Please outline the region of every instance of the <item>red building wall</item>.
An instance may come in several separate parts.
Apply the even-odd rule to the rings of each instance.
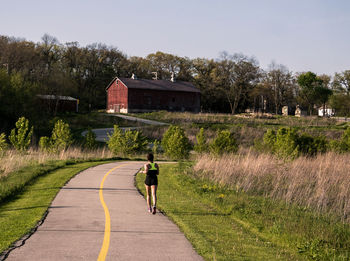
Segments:
[[[129,89],[128,104],[129,102],[128,112],[137,112],[157,110],[180,111],[185,111],[200,112],[200,94],[198,93],[187,92],[165,91],[148,90],[140,89]]]
[[[107,111],[112,112],[127,112],[128,108],[128,88],[120,81],[116,79],[107,90]]]

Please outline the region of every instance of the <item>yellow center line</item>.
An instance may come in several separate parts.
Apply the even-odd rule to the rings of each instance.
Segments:
[[[101,182],[99,191],[99,195],[101,203],[104,209],[105,215],[105,228],[103,244],[98,257],[98,261],[104,261],[106,258],[108,252],[110,240],[111,223],[109,211],[107,206],[104,200],[103,193],[103,189],[104,183],[109,174],[115,170],[116,169],[126,165],[130,163],[126,163],[113,168],[106,173]]]

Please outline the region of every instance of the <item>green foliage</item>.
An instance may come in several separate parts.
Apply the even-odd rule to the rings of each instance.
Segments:
[[[301,155],[313,156],[319,153],[323,153],[329,150],[330,146],[329,142],[324,136],[314,137],[304,133],[300,135],[297,133],[296,129],[292,128],[287,128],[281,127],[277,132],[277,133],[273,130],[268,130],[265,134],[263,140],[263,148],[275,154],[281,158],[295,158]]]
[[[274,153],[275,151],[276,155],[282,158],[286,158],[290,157],[293,158],[298,156],[299,154],[298,147],[298,135],[295,129],[291,128],[280,128],[277,132],[276,136],[276,140],[274,148]]]
[[[271,151],[274,152],[274,149],[276,141],[276,132],[274,130],[270,129],[268,129],[263,138],[263,144],[264,144],[266,149]]]
[[[97,145],[96,138],[96,134],[91,130],[93,129],[89,128],[87,133],[86,134],[84,142],[84,147],[88,149],[94,149]]]
[[[225,130],[218,132],[216,137],[212,142],[209,147],[210,147],[210,152],[216,155],[220,155],[224,153],[232,153],[237,152],[238,148],[238,146],[232,132]]]
[[[333,140],[330,142],[330,146],[331,150],[341,153],[350,151],[350,127],[347,127],[347,128],[344,132],[340,140]]]
[[[158,152],[160,148],[160,142],[159,140],[155,140],[152,144],[152,151],[153,155],[159,154],[158,153]]]
[[[1,133],[0,136],[0,152],[6,150],[8,146],[7,142],[6,141],[6,137],[5,133]]]
[[[121,129],[116,125],[114,125],[114,131],[112,135],[107,135],[109,136],[109,140],[107,143],[109,148],[115,155],[122,154],[125,156],[128,155],[131,155],[137,152],[141,152],[144,151],[147,144],[146,138],[138,131],[127,130],[123,133]]]
[[[165,154],[171,158],[176,159],[185,159],[189,157],[189,153],[191,148],[188,138],[185,135],[184,131],[181,127],[177,126],[171,125],[165,133],[161,142],[163,150],[165,151]]]
[[[20,117],[16,123],[16,128],[12,129],[9,138],[10,141],[16,150],[23,151],[27,150],[28,149],[31,142],[32,137],[33,133],[33,126],[32,126],[29,131],[29,121],[24,117]]]
[[[51,147],[50,138],[45,136],[43,137],[41,137],[39,141],[39,149],[43,151],[49,151],[50,147]]]
[[[197,144],[194,146],[194,150],[199,153],[207,152],[208,148],[205,138],[204,134],[204,130],[202,127],[199,132],[196,136],[196,138]]]
[[[72,144],[73,142],[72,136],[70,128],[68,124],[61,120],[58,120],[55,124],[54,129],[53,129],[50,141],[50,149],[54,152],[58,152],[64,150]]]

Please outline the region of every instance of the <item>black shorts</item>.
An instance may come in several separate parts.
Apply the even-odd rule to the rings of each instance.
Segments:
[[[150,186],[154,185],[158,185],[158,181],[157,176],[153,175],[146,175],[146,178],[144,183],[146,184],[144,185]]]

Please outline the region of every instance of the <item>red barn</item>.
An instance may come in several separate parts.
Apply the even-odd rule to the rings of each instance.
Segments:
[[[200,92],[192,83],[181,81],[158,80],[136,79],[135,77],[129,78],[121,78],[115,77],[106,89],[107,93],[107,112],[113,113],[118,112],[123,113],[142,112],[146,112],[162,110],[173,111],[181,111],[200,112]]]

